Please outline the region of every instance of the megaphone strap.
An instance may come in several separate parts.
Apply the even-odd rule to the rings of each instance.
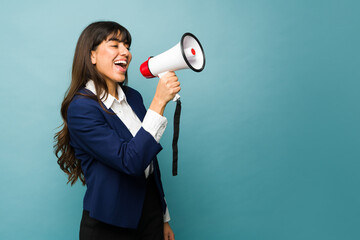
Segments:
[[[175,112],[174,115],[174,130],[172,146],[173,150],[173,166],[172,170],[173,176],[176,176],[177,174],[178,162],[178,148],[177,144],[179,136],[180,115],[181,111],[181,102],[179,98],[177,101]]]

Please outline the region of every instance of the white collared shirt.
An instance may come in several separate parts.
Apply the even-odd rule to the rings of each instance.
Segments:
[[[150,109],[148,109],[142,123],[126,100],[126,97],[120,85],[118,85],[117,90],[119,101],[109,93],[106,99],[104,93],[99,97],[107,109],[111,109],[115,113],[128,129],[132,135],[134,137],[141,127],[142,127],[153,136],[155,140],[159,143],[167,125],[167,119],[159,114],[155,112]],[[93,80],[89,80],[85,87],[96,95],[96,91],[95,86]],[[153,163],[151,162],[149,166],[145,170],[145,177],[147,178],[153,171]],[[164,215],[164,222],[170,221],[170,217],[169,215],[168,208],[166,208],[166,212]]]

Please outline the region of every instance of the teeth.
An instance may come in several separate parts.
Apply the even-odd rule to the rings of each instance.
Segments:
[[[127,62],[123,60],[119,60],[121,61],[116,61],[115,64],[125,64],[126,66]]]

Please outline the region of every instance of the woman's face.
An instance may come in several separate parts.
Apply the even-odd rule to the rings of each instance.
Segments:
[[[108,36],[106,40],[99,44],[96,50],[91,51],[91,58],[92,64],[94,64],[98,72],[104,76],[106,81],[123,82],[125,79],[125,74],[132,58],[132,56],[129,50],[129,46],[127,43],[120,41],[121,37],[120,33],[116,36],[112,35]]]

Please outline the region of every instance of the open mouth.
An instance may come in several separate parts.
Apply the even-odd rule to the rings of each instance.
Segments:
[[[121,71],[126,71],[127,65],[127,61],[123,60],[118,60],[120,61],[115,61],[114,64],[119,67]]]

